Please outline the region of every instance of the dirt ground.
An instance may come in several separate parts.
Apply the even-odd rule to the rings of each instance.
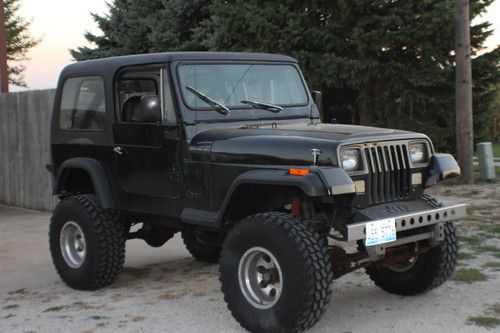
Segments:
[[[218,279],[217,266],[197,263],[186,252],[178,235],[159,250],[150,248],[141,241],[134,240],[127,243],[127,258],[123,274],[115,283],[106,289],[94,292],[75,291],[65,286],[57,277],[48,254],[47,235],[49,214],[9,208],[0,206],[0,332],[112,332],[116,331],[125,332],[241,332],[242,330],[227,310],[221,294]],[[469,217],[457,224],[460,235],[460,260],[454,277],[441,287],[427,294],[414,297],[404,297],[387,294],[376,287],[361,270],[334,281],[332,302],[321,320],[310,332],[483,332],[500,331],[500,184],[482,184],[471,186],[455,186],[448,184],[434,188],[429,192],[447,203],[469,203]]]

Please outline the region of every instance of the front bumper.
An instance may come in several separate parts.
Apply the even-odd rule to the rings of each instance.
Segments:
[[[466,216],[466,204],[458,204],[460,205],[455,205],[416,212],[408,214],[393,216],[395,220],[397,232],[434,225],[440,223],[461,218]],[[347,241],[365,240],[366,223],[374,221],[364,221],[356,223],[347,226]]]
[[[417,211],[412,213],[394,216],[390,216],[395,220],[396,232],[398,236],[396,240],[391,242],[370,246],[365,246],[369,256],[373,259],[376,259],[385,256],[385,249],[401,245],[425,240],[429,240],[431,244],[437,244],[444,239],[444,223],[448,221],[455,220],[466,216],[466,204],[458,204],[449,206]],[[346,235],[347,241],[356,241],[365,240],[366,225],[370,222],[378,221],[376,220],[370,220],[347,225]],[[415,230],[408,235],[400,237],[401,233],[412,229]]]

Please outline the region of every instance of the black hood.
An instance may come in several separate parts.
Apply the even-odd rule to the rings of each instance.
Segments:
[[[310,149],[316,148],[321,150],[318,165],[337,165],[337,154],[338,146],[342,144],[393,140],[428,139],[426,135],[406,131],[353,125],[331,124],[279,124],[257,125],[230,128],[224,127],[210,129],[197,134],[190,143],[194,146],[200,145],[204,146],[211,145],[211,162],[280,165],[312,165],[313,156]]]

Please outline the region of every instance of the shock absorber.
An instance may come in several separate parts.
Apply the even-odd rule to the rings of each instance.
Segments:
[[[291,207],[291,211],[292,215],[296,218],[303,218],[302,203],[302,199],[299,197],[295,197],[292,201]]]

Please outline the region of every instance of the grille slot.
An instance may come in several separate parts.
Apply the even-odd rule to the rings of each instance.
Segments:
[[[375,203],[379,203],[404,199],[409,197],[410,187],[410,165],[408,155],[407,144],[392,144],[380,145],[373,147],[369,147],[362,149],[366,160],[368,170],[367,193],[368,199],[370,204]]]

